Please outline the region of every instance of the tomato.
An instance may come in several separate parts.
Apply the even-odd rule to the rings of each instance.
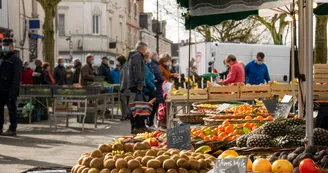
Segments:
[[[159,131],[155,131],[154,133],[154,137],[157,138],[161,136],[161,132]]]
[[[311,159],[305,159],[302,161],[301,162],[299,166],[300,173],[327,173],[322,171],[317,167],[316,168],[315,162]]]

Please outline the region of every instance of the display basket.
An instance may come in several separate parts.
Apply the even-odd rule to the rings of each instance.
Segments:
[[[280,97],[284,97],[286,95],[292,95],[292,84],[291,84],[285,83],[287,84],[271,84],[271,97],[276,96],[274,95],[278,95]],[[297,95],[298,91],[298,84],[295,84],[295,92]]]
[[[319,96],[319,99],[324,99],[328,98],[328,84],[313,84],[313,94]]]
[[[236,100],[240,98],[240,93],[239,86],[212,86],[208,88],[209,98],[211,100]]]
[[[209,126],[215,126],[220,125],[226,120],[228,119],[218,119],[211,117],[205,117],[207,118],[203,118],[204,122],[204,125]],[[263,123],[273,121],[271,120],[254,120],[238,119],[230,119],[229,122],[232,123],[237,123],[235,124],[243,123],[247,123],[245,122],[252,123]]]
[[[271,97],[271,89],[270,85],[254,85],[250,86],[246,85],[244,86],[240,86],[240,99],[252,99],[263,98],[267,98]]]
[[[297,147],[280,148],[281,147],[241,147],[243,148],[237,147],[232,147],[234,148],[229,148],[233,150],[234,150],[239,153],[237,154],[244,155],[254,154],[257,155],[267,155],[267,156],[271,155],[276,152],[284,152],[282,151],[290,152],[294,151]]]
[[[80,88],[79,86],[79,88],[71,86],[66,86],[68,87],[57,87],[54,92],[54,95],[61,96],[89,96],[100,95],[102,90],[102,87],[100,86],[84,86]]]
[[[226,141],[210,140],[207,141],[203,140],[195,140],[191,142],[193,147],[197,149],[198,148],[205,145],[209,146],[213,149],[215,148],[219,148],[228,144],[229,143],[231,142],[227,140]]]
[[[189,99],[194,100],[207,100],[208,98],[208,94],[207,89],[190,89],[189,92]],[[170,100],[183,100],[188,99],[188,90],[186,89],[179,89],[178,92],[183,94],[175,95],[174,94],[175,91],[169,91],[167,97]]]
[[[42,97],[52,97],[54,89],[57,86],[51,85],[21,85],[20,88],[21,89],[25,90],[25,96]]]
[[[184,123],[195,124],[200,124],[204,123],[203,117],[204,118],[208,116],[204,114],[206,113],[191,113],[189,114],[179,114],[175,115],[180,119],[180,121]]]

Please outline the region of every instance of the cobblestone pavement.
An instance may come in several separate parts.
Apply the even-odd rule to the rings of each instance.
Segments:
[[[60,167],[73,166],[83,153],[92,151],[95,148],[102,143],[111,142],[114,137],[130,134],[130,126],[129,121],[120,122],[119,120],[107,121],[103,124],[98,124],[98,128],[94,128],[94,124],[86,124],[84,132],[81,132],[81,124],[76,123],[76,118],[70,118],[70,127],[66,129],[64,120],[60,122],[57,130],[51,129],[50,130],[48,122],[44,122],[29,124],[19,124],[17,137],[8,137],[0,136],[0,173],[19,173],[35,167]],[[5,125],[6,130],[8,126]]]

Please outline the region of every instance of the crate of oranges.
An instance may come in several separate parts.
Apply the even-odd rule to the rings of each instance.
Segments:
[[[244,123],[248,122],[253,123],[261,123],[269,121],[271,121],[275,118],[272,115],[268,114],[252,114],[248,115],[240,115],[232,116],[220,115],[216,115],[208,117],[203,118],[204,122],[204,124],[208,126],[219,125],[226,120],[229,120],[230,122],[237,123]]]

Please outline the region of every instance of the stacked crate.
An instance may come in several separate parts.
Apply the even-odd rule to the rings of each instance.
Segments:
[[[263,98],[267,98],[271,97],[271,86],[269,85],[246,85],[244,86],[240,86],[240,99],[252,99]]]
[[[328,98],[328,64],[314,64],[313,77],[313,94],[319,97],[320,98]]]
[[[217,86],[209,87],[208,90],[209,95],[209,99],[216,100],[235,100],[240,98],[240,87],[239,85],[237,86]]]

